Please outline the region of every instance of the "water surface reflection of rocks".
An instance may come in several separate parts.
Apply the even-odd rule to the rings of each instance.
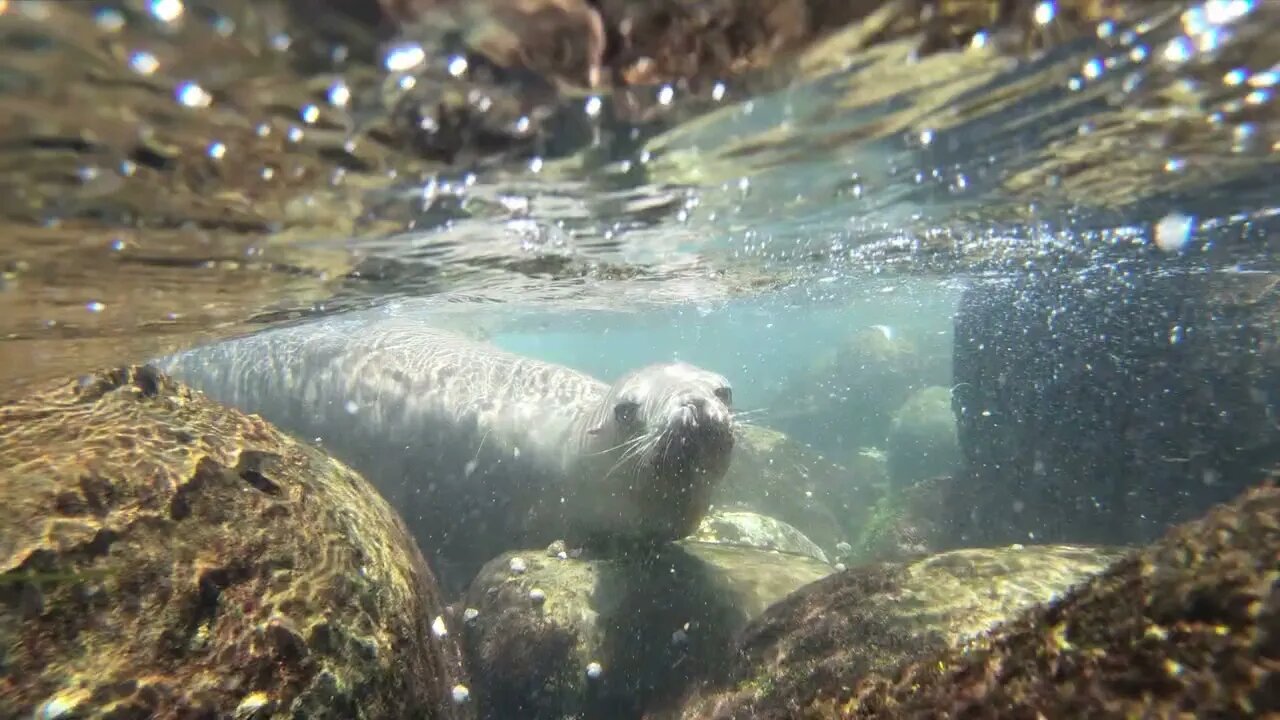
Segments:
[[[983,31],[1000,40],[989,47],[1017,53],[1089,34],[1094,21],[1127,13],[1111,3],[1059,2],[1052,23],[1040,23],[1020,4],[958,0],[901,3],[720,0],[714,3],[541,0],[432,1],[428,0],[191,0],[167,2],[120,1],[99,3],[23,1],[0,4],[0,38],[8,49],[0,63],[0,191],[7,199],[0,214],[0,371],[0,397],[11,398],[43,379],[158,355],[322,306],[366,301],[388,290],[424,294],[463,287],[473,291],[503,280],[631,277],[645,268],[612,266],[613,258],[558,256],[530,261],[515,242],[468,255],[449,243],[416,252],[402,234],[434,230],[457,218],[522,218],[528,212],[504,208],[492,179],[467,173],[525,171],[532,157],[567,156],[598,144],[604,164],[634,153],[647,136],[728,101],[816,74],[883,44],[910,45],[923,56],[959,51]],[[610,237],[621,227],[674,218],[679,202],[602,221]],[[806,64],[796,55],[833,36],[844,39]],[[582,111],[594,77],[603,105],[598,118]],[[655,90],[668,82],[679,89],[680,103]],[[644,164],[627,160],[637,178],[646,182]],[[617,244],[592,237],[606,251]]]

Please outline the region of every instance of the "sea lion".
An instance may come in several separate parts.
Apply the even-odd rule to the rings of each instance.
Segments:
[[[330,453],[362,473],[401,513],[445,584],[459,591],[484,562],[506,550],[542,546],[563,538],[572,548],[621,542],[660,543],[692,534],[709,507],[712,490],[727,470],[734,442],[731,388],[725,377],[685,363],[663,363],[640,368],[609,385],[576,370],[518,355],[409,319],[373,312],[338,316],[197,348],[157,361],[157,365],[218,401],[261,416],[292,434],[319,441]]]

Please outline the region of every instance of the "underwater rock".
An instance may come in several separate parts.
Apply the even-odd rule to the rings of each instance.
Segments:
[[[1171,524],[1190,519],[1257,482],[1280,461],[1279,397],[1274,391],[1280,375],[1280,281],[1274,274],[1161,272],[1120,265],[1074,274],[1020,277],[1006,282],[975,284],[963,294],[956,318],[954,398],[963,463],[955,488],[964,496],[952,504],[953,543],[963,545],[1034,541],[1133,544],[1150,541]]]
[[[949,716],[975,718],[1016,717],[1268,717],[1280,711],[1275,669],[1280,658],[1280,589],[1276,583],[1280,562],[1280,492],[1273,484],[1252,490],[1196,521],[1177,527],[1147,549],[1134,553],[1053,603],[1032,609],[976,641],[966,651],[950,650],[853,687],[851,674],[827,686],[817,702],[792,696],[815,717],[904,718]]]
[[[770,424],[782,431],[804,439],[828,454],[843,452],[851,454],[867,447],[884,447],[894,414],[914,390],[938,383],[940,379],[927,377],[924,365],[914,343],[887,326],[873,326],[858,331],[840,342],[834,351],[816,359],[811,370],[797,377],[768,403]]]
[[[714,508],[704,517],[697,530],[689,539],[700,542],[744,546],[803,555],[825,563],[829,562],[825,553],[799,530],[788,524],[766,515],[749,511]]]
[[[455,639],[432,634],[432,622],[442,611],[433,577],[398,517],[360,476],[314,449],[282,434],[257,417],[219,406],[147,366],[92,373],[0,407],[0,572],[0,650],[5,678],[0,707],[2,717],[468,718],[474,706],[456,702],[454,689],[467,683]]]
[[[995,624],[1036,603],[1047,601],[1120,557],[1119,551],[1069,546],[1014,547],[951,551],[909,564],[873,564],[844,571],[815,582],[775,604],[749,626],[737,641],[733,664],[726,677],[712,680],[692,694],[679,717],[713,719],[809,716],[797,712],[817,698],[873,672],[884,672],[932,651],[961,646]],[[811,717],[839,717],[835,712]]]
[[[933,386],[913,392],[894,415],[890,427],[886,446],[890,478],[893,486],[904,486],[936,476],[954,474],[960,457],[950,388]]]
[[[484,567],[467,594],[464,616],[464,646],[469,656],[482,718],[636,717],[655,708],[670,707],[692,682],[729,664],[730,639],[776,600],[832,571],[830,566],[805,557],[754,549],[683,541],[657,549],[609,559],[578,559],[537,550],[503,554]]]
[[[838,557],[838,561],[849,567],[875,562],[904,561],[954,547],[946,545],[948,536],[946,523],[952,510],[950,506],[955,490],[955,480],[949,476],[938,476],[914,483],[907,487],[889,487],[861,517],[862,523],[851,535],[852,541]]]
[[[829,554],[847,536],[836,514],[852,512],[873,503],[878,494],[870,495],[874,489],[850,472],[776,430],[747,423],[737,423],[735,429],[735,447],[729,470],[712,495],[713,505],[724,510],[747,510],[774,518],[793,526]]]

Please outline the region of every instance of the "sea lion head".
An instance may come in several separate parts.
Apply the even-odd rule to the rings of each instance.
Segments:
[[[590,492],[592,505],[569,520],[601,523],[600,531],[654,541],[669,541],[690,535],[709,508],[712,491],[728,470],[734,441],[731,385],[723,376],[686,363],[662,363],[635,370],[614,383],[590,420],[583,457],[590,458],[587,481],[600,484]],[[577,502],[580,509],[587,503]]]

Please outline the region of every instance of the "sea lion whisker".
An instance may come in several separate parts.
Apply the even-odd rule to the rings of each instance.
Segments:
[[[617,469],[630,460],[647,453],[652,449],[652,445],[647,443],[641,442],[652,438],[647,434],[638,436],[631,445],[605,474],[605,479],[610,478]]]
[[[660,435],[652,433],[644,433],[637,436],[634,444],[630,446],[604,476],[609,479],[618,468],[627,464],[633,465],[634,474],[634,465],[631,461],[640,457],[651,454],[661,439]]]
[[[617,445],[589,454],[592,455],[601,455],[613,452],[617,450],[633,446],[641,442],[646,438],[643,434],[635,437],[625,440]]]

